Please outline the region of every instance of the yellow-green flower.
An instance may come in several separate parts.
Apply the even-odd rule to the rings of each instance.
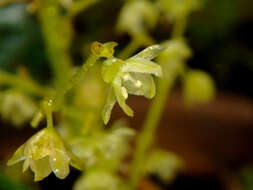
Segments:
[[[21,126],[26,122],[30,120],[36,112],[38,108],[36,106],[33,100],[27,96],[24,95],[16,91],[13,91],[9,90],[2,93],[1,92],[0,108],[0,112],[1,116],[4,120],[9,121],[16,127],[20,127]]]
[[[22,161],[24,161],[23,168],[23,172],[27,170],[29,166],[33,172],[34,172],[35,176],[34,180],[37,181],[41,180],[49,175],[53,171],[58,178],[63,179],[69,174],[69,164],[81,170],[82,166],[78,159],[71,152],[67,150],[64,144],[53,128],[45,128],[33,136],[16,151],[13,156],[8,162],[7,165],[12,165]]]
[[[155,85],[152,74],[159,77],[162,76],[162,71],[161,66],[151,61],[154,58],[164,49],[160,45],[155,45],[147,48],[142,51],[136,55],[124,61],[120,59],[113,57],[108,59],[104,62],[102,70],[102,74],[104,81],[111,84],[106,104],[103,110],[102,115],[104,122],[107,123],[110,117],[111,111],[117,101],[125,113],[129,116],[133,116],[133,112],[131,108],[126,104],[126,99],[128,98],[128,94],[143,96],[147,98],[153,98],[155,94]]]
[[[184,161],[178,156],[170,152],[164,151],[166,150],[155,149],[149,153],[149,157],[146,160],[144,164],[144,171],[148,174],[155,174],[163,181],[167,183],[173,181],[180,171],[184,166]]]
[[[116,175],[106,170],[100,169],[94,169],[84,173],[75,183],[73,189],[76,190],[121,190],[123,185],[123,184],[120,178]]]
[[[215,84],[213,80],[209,74],[203,71],[197,70],[190,70],[185,76],[183,91],[184,100],[187,105],[189,106],[200,103],[207,103],[213,99],[214,99],[216,90],[215,88]]]
[[[147,34],[148,30],[149,29],[153,29],[158,19],[159,13],[153,3],[152,3],[148,1],[131,1],[127,3],[126,3],[122,9],[120,13],[118,21],[117,28],[119,32],[125,32],[129,33],[132,37],[137,37],[137,36],[141,38]]]
[[[158,0],[157,2],[157,6],[163,14],[166,17],[170,20],[174,20],[179,19],[192,12],[201,9],[203,5],[203,1],[197,0]]]

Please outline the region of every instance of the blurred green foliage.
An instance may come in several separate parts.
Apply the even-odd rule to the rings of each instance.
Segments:
[[[116,189],[135,188],[141,177],[154,173],[166,182],[172,180],[183,165],[180,159],[163,151],[152,153],[146,165],[142,165],[151,143],[154,132],[158,124],[168,94],[176,83],[177,77],[183,81],[183,94],[187,104],[208,102],[215,96],[214,82],[207,72],[199,71],[200,68],[210,72],[218,82],[220,88],[225,88],[231,77],[238,79],[243,72],[235,77],[231,73],[242,62],[246,68],[250,68],[252,73],[252,58],[250,42],[243,44],[249,39],[240,37],[242,21],[252,23],[252,13],[247,8],[253,1],[225,0],[207,0],[203,1],[191,0],[173,0],[169,1],[163,0],[143,1],[103,0],[85,1],[89,6],[80,2],[46,0],[39,3],[34,1],[35,12],[27,13],[28,3],[18,3],[10,4],[0,7],[0,68],[11,73],[1,71],[0,81],[1,87],[1,115],[6,121],[10,121],[15,125],[21,125],[27,122],[38,111],[32,123],[36,127],[45,117],[47,121],[47,127],[51,129],[55,124],[61,137],[57,135],[56,131],[44,132],[50,129],[43,129],[28,140],[14,155],[13,163],[22,160],[26,160],[24,170],[30,166],[35,173],[35,180],[41,180],[52,171],[60,178],[65,178],[69,172],[68,164],[74,158],[68,149],[70,149],[85,162],[85,171],[76,183],[75,189]],[[127,115],[132,116],[133,112],[126,102],[128,94],[144,96],[148,98],[154,98],[156,85],[158,86],[157,95],[152,105],[142,132],[137,142],[137,150],[133,160],[133,167],[130,172],[130,185],[117,174],[126,172],[130,165],[124,169],[124,158],[131,150],[129,143],[135,132],[123,123],[117,123],[108,130],[104,126],[100,117],[100,112],[106,101],[103,115],[104,124],[109,121],[112,108],[117,101]],[[91,54],[89,49],[91,41],[117,41],[120,45],[114,56],[114,49],[117,43],[111,42],[103,44],[96,42],[91,45]],[[11,183],[7,178],[0,176],[7,188],[20,188]],[[156,42],[163,42],[157,46],[151,46],[141,51],[139,49]],[[154,81],[152,75],[163,76],[162,80]],[[54,122],[53,112],[59,114],[59,119]],[[157,64],[151,61],[158,55]],[[99,178],[104,179],[103,183],[96,183]],[[239,79],[235,85],[246,82]],[[185,62],[189,59],[191,70]],[[84,63],[78,70],[74,67]],[[48,156],[51,160],[50,167],[47,161]],[[190,12],[197,11],[190,18]],[[25,93],[27,99],[18,93]],[[93,67],[95,63],[99,63],[98,67]],[[106,91],[110,92],[106,100]],[[9,87],[14,91],[6,91]],[[49,85],[44,87],[40,83]],[[172,35],[172,40],[167,39]],[[55,86],[55,90],[50,89]]]
[[[193,47],[196,55],[190,63],[191,66],[209,71],[215,79],[221,89],[233,90],[251,95],[252,93],[244,84],[253,71],[253,58],[250,52],[252,48],[251,47],[250,31],[252,31],[251,25],[253,18],[250,8],[253,4],[251,0],[205,0],[204,3],[205,8],[192,15],[189,24],[186,35],[190,43]],[[12,70],[18,65],[27,65],[34,77],[48,81],[51,72],[48,65],[48,60],[43,43],[39,25],[34,18],[25,11],[25,4],[21,3],[9,5],[0,8],[0,67],[5,69]],[[127,42],[127,38],[121,35],[117,35],[114,30],[117,16],[124,2],[123,0],[117,1],[109,0],[97,3],[90,7],[85,11],[80,13],[75,17],[73,25],[74,25],[76,32],[71,50],[72,56],[76,63],[81,63],[82,59],[81,53],[83,50],[83,42],[100,41],[110,41],[117,38],[121,48]],[[168,29],[164,24],[164,21],[159,21],[158,26],[158,31],[154,35],[160,42],[167,33]],[[242,83],[241,87],[233,80],[232,75],[237,70],[240,74]],[[240,36],[240,29],[242,33],[245,37]],[[12,15],[9,19],[8,15]],[[245,41],[246,35],[248,39]]]
[[[0,189],[5,190],[27,190],[31,189],[26,186],[22,184],[13,182],[13,181],[2,173],[0,173]]]
[[[22,3],[17,3],[0,7],[0,68],[10,71],[16,72],[15,71],[16,68],[23,65],[28,67],[33,77],[45,83],[50,75],[47,56],[45,50],[39,25],[36,21],[26,10],[26,4]]]

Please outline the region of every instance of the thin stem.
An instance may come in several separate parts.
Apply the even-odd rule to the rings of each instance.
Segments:
[[[98,58],[98,57],[92,54],[90,56],[77,72],[73,75],[69,82],[67,88],[66,86],[66,90],[69,90],[81,80],[84,75],[96,62]]]
[[[180,17],[175,21],[175,24],[173,28],[172,34],[172,38],[175,38],[182,37],[184,34],[187,23],[188,17],[191,11],[192,5],[193,7],[192,2],[193,4],[192,0],[188,0],[185,2],[187,7]]]
[[[144,122],[142,130],[140,133],[139,138],[137,138],[136,152],[135,152],[133,161],[131,169],[130,180],[130,185],[131,189],[135,189],[143,175],[143,163],[145,159],[145,156],[149,147],[152,142],[154,134],[157,128],[166,104],[167,97],[170,92],[177,77],[180,73],[181,67],[181,63],[176,59],[172,60],[168,63],[162,63],[163,70],[165,75],[163,79],[159,80],[158,85],[157,95],[153,101],[152,100],[151,106]],[[188,13],[186,13],[179,19],[178,19],[174,26],[172,33],[172,38],[177,38],[182,37],[187,23]]]
[[[88,70],[95,64],[98,58],[98,57],[92,54],[82,66],[73,76],[64,87],[60,88],[55,95],[56,96],[50,97],[46,96],[48,100],[44,100],[43,105],[44,112],[46,116],[47,122],[48,127],[53,127],[53,123],[52,114],[53,111],[57,111],[60,107],[61,106],[63,101],[64,101],[64,97],[67,92],[73,88],[73,86],[77,84]],[[39,123],[43,117],[43,115],[41,111],[39,111],[32,120],[31,123],[32,127],[37,127]]]
[[[72,18],[78,14],[79,13],[85,10],[96,3],[100,1],[101,0],[80,0],[82,1],[73,2],[73,6],[72,4],[68,11],[68,16]]]
[[[134,39],[129,43],[128,44],[119,54],[118,57],[122,59],[125,59],[131,56],[140,46],[140,44],[138,40]]]
[[[1,84],[14,86],[24,90],[24,91],[40,96],[45,96],[49,94],[51,94],[47,92],[51,92],[51,90],[47,88],[43,87],[39,84],[29,78],[20,77],[20,76],[9,73],[4,71],[0,71],[0,86]]]
[[[52,102],[53,104],[52,100],[47,100],[49,101],[44,101],[43,104],[44,110],[46,115],[47,125],[48,128],[52,128],[54,127],[53,124],[52,108]]]
[[[96,62],[98,58],[98,57],[92,54],[91,55],[81,67],[71,78],[67,83],[67,84],[60,89],[59,90],[56,95],[53,99],[56,105],[56,107],[59,107],[64,99],[65,94],[70,90],[77,84],[78,84],[84,75]]]
[[[153,139],[153,136],[158,125],[163,112],[164,108],[166,104],[167,96],[171,90],[176,79],[179,71],[180,70],[178,62],[175,61],[174,63],[169,63],[170,68],[166,68],[167,72],[166,73],[166,77],[165,77],[160,80],[159,81],[158,86],[157,95],[154,100],[153,100],[145,121],[143,127],[143,129],[138,137],[136,150],[133,161],[131,171],[131,189],[135,189],[138,183],[138,182],[142,176],[142,172],[143,164],[142,164],[145,159],[146,152],[151,143]]]
[[[46,114],[47,122],[47,127],[49,128],[53,128],[53,123],[52,112],[50,112]]]
[[[187,22],[188,15],[189,14],[185,13],[186,14],[177,19],[177,21],[175,23],[172,33],[172,38],[178,38],[182,36],[183,36]]]
[[[68,52],[70,45],[72,33],[71,21],[67,18],[60,15],[60,11],[59,2],[55,0],[44,0],[40,2],[40,8],[38,9],[38,13],[39,19],[41,23],[42,30],[44,37],[47,50],[51,64],[54,76],[54,80],[55,86],[60,87],[64,86],[69,78],[70,77],[70,73],[72,69],[72,62]]]

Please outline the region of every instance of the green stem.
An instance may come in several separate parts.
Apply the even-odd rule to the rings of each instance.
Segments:
[[[72,63],[71,59],[69,55],[69,48],[71,40],[72,30],[71,25],[71,21],[65,17],[60,15],[60,11],[59,2],[55,0],[42,0],[40,8],[38,10],[38,14],[41,24],[42,29],[48,54],[51,64],[54,76],[54,80],[55,86],[59,87],[64,86],[69,78],[70,74],[72,70]]]
[[[53,122],[52,111],[51,111],[47,113],[46,112],[47,124],[48,129],[49,128],[53,128]]]
[[[125,59],[131,56],[140,46],[140,42],[137,40],[134,39],[129,43],[128,44],[119,54],[118,57],[122,59]]]
[[[77,72],[73,75],[68,84],[66,88],[66,90],[69,90],[81,80],[84,75],[96,62],[99,57],[96,56],[92,54],[90,56]]]
[[[144,122],[142,130],[140,133],[139,138],[137,138],[136,150],[135,152],[133,161],[131,169],[130,179],[130,183],[131,189],[136,189],[139,181],[143,175],[143,163],[145,159],[145,156],[149,147],[153,140],[153,136],[157,128],[166,104],[167,97],[170,92],[177,77],[180,73],[182,66],[178,59],[172,60],[168,63],[162,63],[163,71],[165,76],[158,82],[158,86],[157,95],[152,102],[148,113]],[[172,38],[177,38],[182,37],[186,26],[188,14],[187,13],[175,22],[174,28],[172,34]]]
[[[64,99],[65,94],[70,90],[77,84],[78,84],[84,75],[96,62],[99,57],[96,56],[92,54],[91,55],[81,67],[71,78],[57,93],[55,97],[54,96],[53,101],[56,105],[56,108],[58,108],[61,104]]]
[[[185,15],[183,15],[180,19],[179,17],[175,23],[172,33],[172,38],[179,38],[183,36],[187,22],[188,15],[186,12]]]
[[[167,96],[171,90],[180,70],[179,65],[177,61],[176,61],[168,63],[169,67],[170,68],[164,68],[167,70],[166,75],[165,77],[160,80],[158,84],[157,95],[152,102],[150,108],[143,126],[143,129],[137,139],[136,151],[134,157],[131,170],[131,189],[135,189],[138,183],[142,176],[143,162],[145,159],[146,152],[151,143],[153,139],[153,136],[158,125],[164,109],[166,104]],[[167,63],[162,63],[165,64]]]
[[[20,76],[9,73],[4,71],[0,71],[0,85],[9,85],[17,87],[29,93],[39,96],[45,96],[49,94],[48,92],[51,92],[51,90],[47,88],[43,87],[34,81],[29,78],[20,77]]]
[[[191,11],[191,7],[193,6],[192,3],[193,3],[192,0],[188,0],[185,2],[188,8],[186,8],[183,14],[178,18],[177,19],[175,22],[175,24],[173,28],[172,34],[172,38],[179,38],[183,36],[184,34],[187,23],[188,17]]]
[[[99,1],[101,0],[82,0],[80,1],[73,2],[73,5],[69,8],[68,12],[68,16],[71,18],[72,18],[78,14],[78,13],[82,12]]]
[[[52,100],[47,100],[49,101],[44,101],[43,104],[44,110],[46,115],[47,125],[48,128],[53,128],[53,123],[52,108],[52,102],[53,104]]]
[[[98,58],[98,57],[92,54],[82,66],[72,77],[65,86],[59,89],[55,95],[51,97],[47,96],[47,100],[44,100],[43,105],[43,111],[45,114],[47,119],[47,123],[48,127],[53,127],[53,123],[52,114],[53,111],[57,111],[60,107],[62,104],[63,106],[62,102],[64,101],[64,97],[67,92],[73,88],[73,86],[77,84],[88,70],[95,64]],[[32,127],[36,128],[43,117],[43,113],[40,111],[39,111],[32,120],[31,123]]]

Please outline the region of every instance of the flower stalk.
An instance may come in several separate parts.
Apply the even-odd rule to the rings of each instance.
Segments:
[[[143,126],[136,143],[136,149],[134,154],[134,158],[132,163],[130,177],[130,185],[131,189],[136,189],[140,179],[143,177],[143,168],[142,164],[145,159],[146,154],[148,149],[153,141],[153,137],[158,126],[159,126],[159,122],[162,116],[164,108],[165,108],[167,99],[175,82],[175,81],[179,74],[181,74],[183,62],[179,59],[172,59],[169,64],[165,62],[160,63],[162,64],[162,68],[164,73],[164,77],[158,81],[158,85],[157,94],[155,98],[154,98],[152,102],[145,120]],[[187,14],[185,16],[177,20],[174,26],[172,33],[172,39],[177,39],[183,36],[184,31],[186,26]]]

